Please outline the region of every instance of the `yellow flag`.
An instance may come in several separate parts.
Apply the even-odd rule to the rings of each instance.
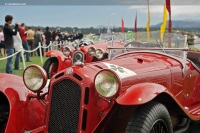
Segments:
[[[166,27],[168,17],[167,8],[166,10],[166,5],[164,5],[163,16],[163,22],[160,28],[160,38],[163,43],[164,40],[164,35]]]
[[[150,16],[149,5],[149,1],[148,3],[148,20],[146,26],[147,33],[148,39],[149,41],[150,37]]]

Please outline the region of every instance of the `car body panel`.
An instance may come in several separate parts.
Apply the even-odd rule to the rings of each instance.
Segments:
[[[116,102],[121,105],[139,105],[144,104],[152,100],[158,95],[161,93],[165,92],[167,89],[163,86],[158,84],[152,83],[138,83],[140,84],[133,85],[133,86],[129,88],[116,99]]]
[[[34,99],[33,99],[29,101],[27,97],[29,95],[27,94],[32,94],[24,85],[22,77],[17,76],[9,74],[0,74],[0,90],[7,98],[9,102],[10,108],[10,113],[9,118],[5,132],[10,133],[21,133],[25,131],[26,130],[30,130],[38,127],[44,124],[43,118],[44,120],[44,114],[45,108],[39,104],[38,100]]]
[[[58,60],[58,70],[56,71],[60,71],[68,67],[72,66],[72,62],[71,59],[70,61],[71,57],[67,57],[61,52],[56,50],[52,50],[50,51],[46,53],[45,52],[45,56],[53,56],[57,58]]]

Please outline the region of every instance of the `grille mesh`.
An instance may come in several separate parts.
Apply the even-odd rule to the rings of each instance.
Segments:
[[[52,93],[52,97],[50,110],[49,127],[49,133],[76,133],[78,130],[79,115],[81,96],[81,87],[71,80],[67,79],[65,79],[58,83],[53,86]]]

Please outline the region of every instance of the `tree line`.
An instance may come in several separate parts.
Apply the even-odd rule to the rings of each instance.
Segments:
[[[53,31],[57,29],[60,29],[61,32],[66,32],[66,31],[70,33],[73,32],[73,33],[76,32],[81,32],[83,34],[90,34],[90,33],[94,34],[107,33],[107,29],[108,30],[106,27],[102,28],[96,28],[92,27],[86,28],[70,27],[50,27],[50,30]],[[199,34],[200,32],[200,28],[198,27],[196,28],[173,28],[173,30],[179,30],[184,31],[191,32]],[[113,32],[121,32],[121,27],[117,27],[113,28],[110,28],[110,31]],[[142,28],[137,28],[137,31],[140,32],[145,32],[146,30],[146,28],[144,27]],[[151,31],[158,31],[161,29],[158,27],[151,27]],[[133,28],[129,28],[125,27],[125,32],[130,31],[134,31],[134,29]],[[31,28],[36,29],[39,27],[37,26],[26,26],[29,27],[33,27]],[[45,31],[46,27],[38,26],[41,27],[43,32]],[[1,29],[3,26],[4,25],[0,25]],[[166,31],[167,33],[167,28]]]

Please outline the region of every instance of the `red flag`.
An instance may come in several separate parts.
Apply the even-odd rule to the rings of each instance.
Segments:
[[[122,33],[124,33],[124,21],[122,17]]]
[[[169,16],[171,16],[171,11],[170,0],[166,0],[166,7],[169,13]]]
[[[168,47],[171,48],[171,31],[172,27],[171,14],[171,7],[170,0],[166,0],[166,7],[168,11],[169,15],[168,28]]]
[[[136,34],[137,30],[137,11],[136,13],[135,22],[134,31]]]
[[[166,7],[168,11],[169,15],[168,29],[168,32],[171,33],[172,26],[171,15],[171,7],[170,0],[166,0]]]

